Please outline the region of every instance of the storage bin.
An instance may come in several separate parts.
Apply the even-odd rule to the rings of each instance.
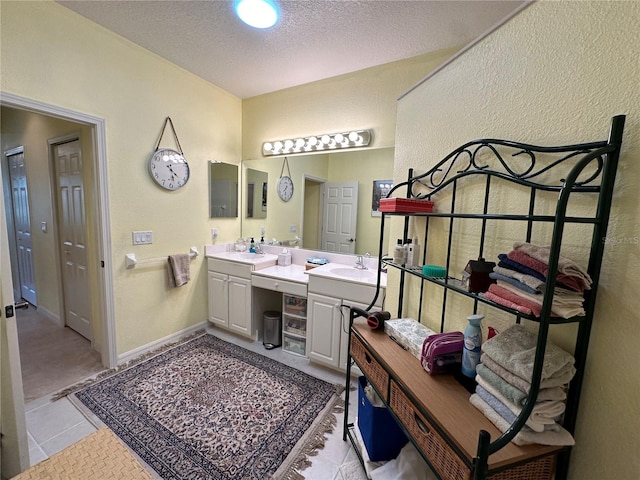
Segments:
[[[285,332],[295,334],[295,335],[306,336],[306,330],[307,322],[306,318],[292,316],[285,314],[283,316],[284,330]]]
[[[297,337],[283,333],[283,350],[299,355],[306,356],[306,339]]]
[[[364,389],[367,384],[366,377],[362,376],[359,379],[358,425],[358,426],[370,460],[374,462],[390,460],[396,458],[402,448],[408,441],[406,436],[390,413],[386,407],[377,407],[373,406],[367,397]]]

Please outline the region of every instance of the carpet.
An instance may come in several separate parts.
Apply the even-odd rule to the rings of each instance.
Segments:
[[[328,383],[281,363],[209,335],[203,335],[76,392],[74,397],[123,440],[135,453],[164,479],[261,480],[272,478],[280,480],[303,478],[299,471],[310,464],[308,457],[324,446],[324,434],[332,431],[336,423],[335,413],[343,411],[343,402],[340,398],[342,387]]]

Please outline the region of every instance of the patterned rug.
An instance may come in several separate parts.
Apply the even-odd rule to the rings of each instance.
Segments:
[[[343,402],[340,398],[342,387],[325,382],[293,368],[209,335],[204,335],[94,384],[74,394],[79,401],[122,439],[132,450],[164,479],[261,480],[272,478],[280,480],[304,478],[297,472],[310,464],[308,457],[324,446],[324,434],[332,431],[336,423],[335,413],[343,411]]]

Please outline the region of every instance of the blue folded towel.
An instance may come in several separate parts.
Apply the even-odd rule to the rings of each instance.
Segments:
[[[512,269],[535,277],[541,280],[546,281],[546,277],[539,272],[508,258],[507,254],[499,254],[498,257],[500,261],[499,266]]]
[[[540,294],[540,292],[534,289],[514,278],[511,278],[501,274],[492,271],[489,275],[490,278],[503,281],[512,285],[526,292],[533,294]]]

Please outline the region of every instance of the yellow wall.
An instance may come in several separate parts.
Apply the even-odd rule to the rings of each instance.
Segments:
[[[425,170],[459,144],[475,138],[492,137],[512,139],[528,143],[552,145],[606,139],[611,116],[626,113],[627,119],[608,235],[611,240],[606,247],[592,334],[569,478],[584,480],[618,479],[629,480],[640,478],[640,419],[637,414],[640,410],[640,330],[637,323],[640,304],[638,289],[640,218],[637,186],[640,182],[640,2],[536,2],[403,98],[398,104],[395,181],[403,179],[409,167]],[[387,299],[393,299],[397,289],[389,281]],[[465,318],[460,314],[460,323],[452,328],[461,328]]]
[[[256,159],[262,157],[262,143],[266,141],[325,133],[332,133],[357,129],[373,129],[373,137],[369,148],[393,147],[395,140],[396,99],[406,90],[457,52],[460,48],[452,48],[335,77],[243,100],[243,112],[242,153],[243,159]]]
[[[190,246],[197,246],[202,251],[203,245],[211,242],[210,231],[213,226],[219,227],[219,241],[234,240],[239,230],[239,219],[208,219],[208,160],[216,160],[238,164],[241,156],[241,102],[238,98],[94,24],[54,2],[8,2],[2,1],[0,30],[2,71],[0,87],[2,91],[105,119],[109,188],[110,230],[114,277],[115,316],[118,353],[123,353],[204,321],[207,317],[206,264],[201,257],[192,262],[191,283],[178,289],[168,288],[166,268],[161,264],[132,270],[125,270],[124,259],[126,253],[134,252],[141,258],[187,252]],[[166,116],[171,116],[191,171],[191,179],[185,188],[177,192],[164,191],[152,183],[147,171],[147,161],[154,149]],[[131,235],[133,230],[153,230],[154,244],[147,246],[132,246]],[[171,133],[167,130],[161,146],[175,147]]]

